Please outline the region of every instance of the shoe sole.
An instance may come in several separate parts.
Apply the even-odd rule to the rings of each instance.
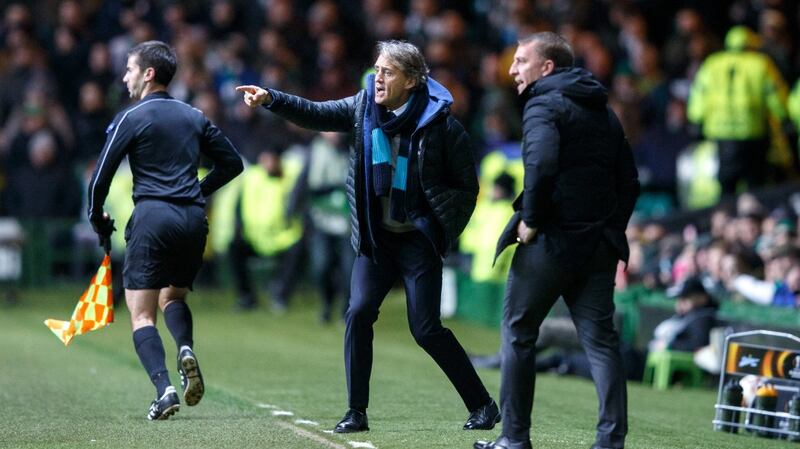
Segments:
[[[492,430],[495,426],[497,424],[501,422],[501,414],[498,414],[495,418],[494,423],[489,426],[485,427],[475,427],[471,428],[467,427],[463,427],[463,430]]]
[[[204,394],[204,384],[200,372],[197,361],[193,356],[186,356],[181,359],[181,364],[186,380],[186,387],[183,393],[184,402],[189,406],[193,406],[199,403]]]
[[[148,415],[148,420],[152,421],[161,420],[166,420],[177,412],[178,412],[180,408],[180,404],[174,404],[163,411],[161,415],[154,419],[151,419]]]
[[[335,433],[355,433],[369,431],[369,427],[365,427],[367,428],[360,429],[340,428],[342,429],[336,428],[332,431]]]

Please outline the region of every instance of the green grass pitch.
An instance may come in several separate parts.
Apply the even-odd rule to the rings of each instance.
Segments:
[[[414,342],[407,329],[403,294],[395,290],[385,301],[375,334],[375,355],[369,413],[371,432],[338,436],[329,432],[347,408],[342,357],[343,325],[321,326],[317,321],[318,306],[311,293],[300,293],[287,314],[280,317],[263,308],[247,314],[232,313],[232,293],[199,288],[190,298],[195,320],[195,349],[208,387],[204,399],[197,407],[184,407],[169,421],[149,422],[144,417],[155,392],[133,351],[128,313],[123,305],[118,306],[114,325],[77,338],[66,348],[41,322],[47,318],[68,319],[84,286],[73,286],[23,291],[18,306],[0,310],[0,448],[258,448],[297,449],[373,447],[380,449],[421,448],[468,449],[476,439],[493,439],[500,431],[465,431],[460,428],[468,415],[455,391],[435,364]],[[629,384],[629,448],[689,448],[718,449],[800,447],[788,442],[714,432],[711,428],[716,391],[675,389],[662,393],[638,384]],[[597,403],[592,383],[581,379],[542,375],[538,376],[532,435],[535,448],[588,448],[593,441]],[[486,353],[496,350],[500,338],[495,330],[451,320],[446,322],[469,352]],[[165,327],[159,322],[173,384],[179,385],[175,368],[176,349]],[[493,397],[498,397],[499,372],[479,371]]]

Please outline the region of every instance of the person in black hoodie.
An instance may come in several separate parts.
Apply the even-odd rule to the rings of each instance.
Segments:
[[[515,212],[499,239],[497,253],[515,242],[519,245],[512,260],[507,287],[502,328],[501,406],[503,427],[501,436],[494,442],[477,441],[475,449],[530,449],[530,418],[533,404],[536,344],[540,325],[558,298],[563,296],[576,327],[581,344],[589,359],[600,403],[596,439],[592,448],[622,448],[627,431],[626,389],[618,336],[613,324],[614,306],[613,299],[614,279],[618,260],[627,261],[629,251],[624,233],[640,189],[631,149],[617,117],[608,106],[606,89],[586,70],[574,67],[571,46],[557,34],[544,31],[520,40],[509,72],[524,100],[522,151],[525,170],[524,190],[513,203]]]

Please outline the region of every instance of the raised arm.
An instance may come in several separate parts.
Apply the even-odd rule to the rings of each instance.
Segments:
[[[298,96],[288,94],[272,89],[266,89],[251,85],[236,87],[237,92],[243,93],[243,99],[246,105],[252,108],[262,106],[285,119],[290,121],[304,128],[320,131],[350,132],[355,124],[355,115],[356,99],[359,94],[346,98],[321,102],[314,102]]]

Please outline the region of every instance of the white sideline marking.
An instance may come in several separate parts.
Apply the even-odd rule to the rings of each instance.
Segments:
[[[348,444],[352,446],[354,448],[373,449],[377,449],[376,447],[369,442],[361,442],[349,441]]]
[[[276,421],[275,424],[286,429],[290,430],[298,435],[312,440],[328,448],[335,449],[347,449],[345,446],[335,443],[320,436],[314,433],[299,427],[291,423],[283,421]]]
[[[257,402],[256,407],[267,409],[277,409],[280,408],[276,406],[271,404],[262,403],[258,403]]]
[[[278,410],[273,410],[272,413],[273,416],[294,416],[294,413],[290,411]]]
[[[303,419],[298,419],[294,421],[296,425],[297,424],[301,424],[308,425],[317,426],[320,424],[319,423],[314,421]]]
[[[332,430],[324,430],[321,432],[329,434],[333,434],[335,432]]]

